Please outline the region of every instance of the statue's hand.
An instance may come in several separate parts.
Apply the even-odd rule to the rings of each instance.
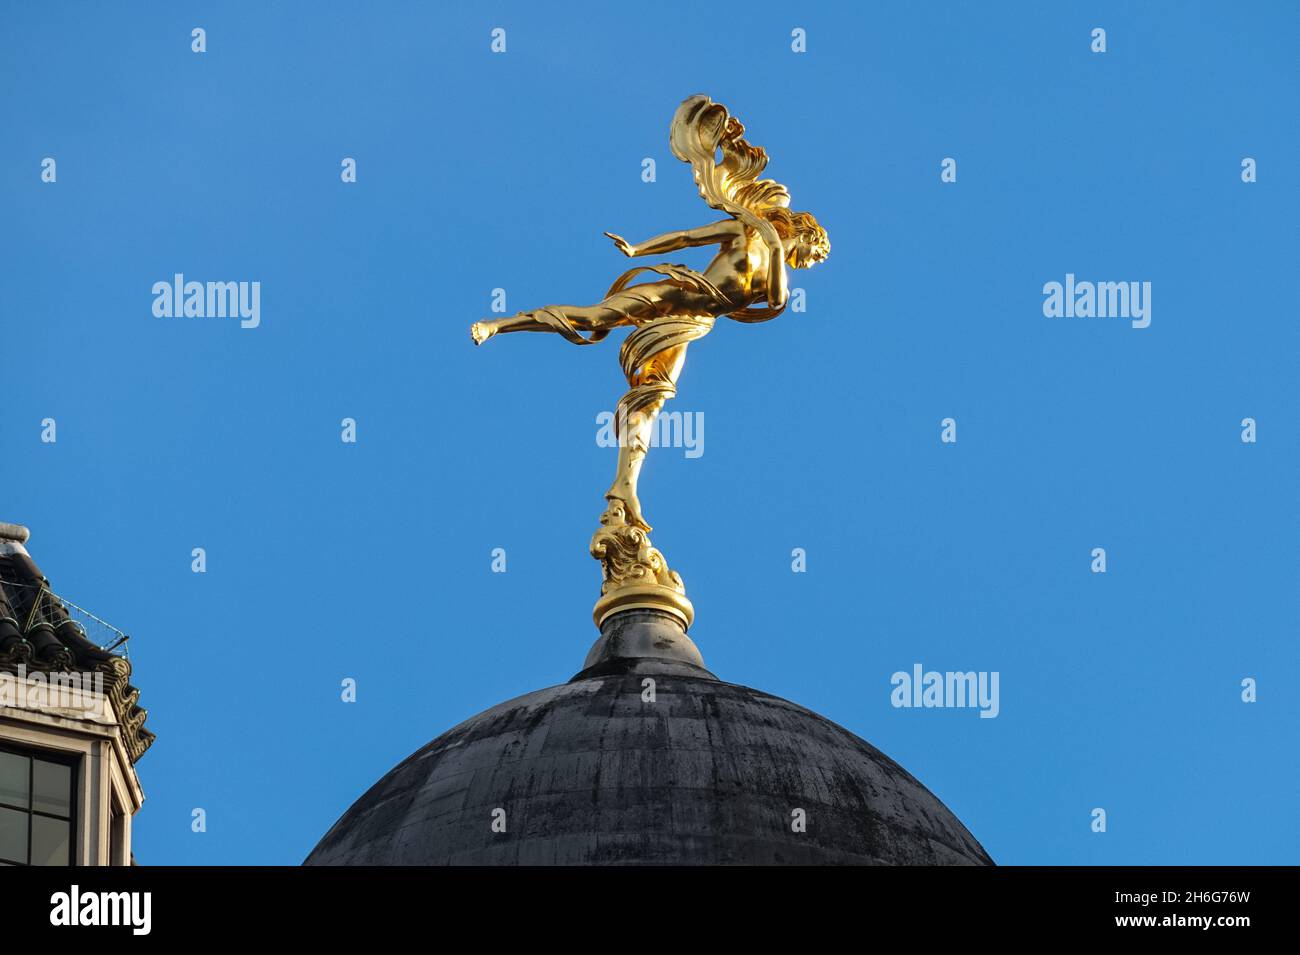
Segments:
[[[604,234],[610,238],[614,242],[616,246],[625,256],[634,257],[638,254],[635,246],[629,243],[622,237],[614,233],[606,232]]]

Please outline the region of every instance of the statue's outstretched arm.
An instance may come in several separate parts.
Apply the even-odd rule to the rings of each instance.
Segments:
[[[606,232],[620,250],[629,257],[660,254],[687,248],[722,243],[736,238],[743,233],[743,228],[735,219],[729,218],[710,225],[688,230],[670,232],[657,236],[635,245],[629,243],[619,235]]]

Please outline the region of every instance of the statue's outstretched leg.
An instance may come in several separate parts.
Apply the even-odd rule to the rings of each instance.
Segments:
[[[615,416],[616,431],[620,441],[614,481],[604,497],[617,499],[624,503],[626,522],[650,531],[650,526],[644,519],[637,493],[638,478],[649,446],[657,416],[667,400],[675,394],[677,381],[684,363],[686,348],[684,344],[666,349],[648,360],[634,380],[630,389],[619,401]]]
[[[679,287],[669,282],[656,282],[633,286],[611,295],[598,304],[588,306],[554,305],[538,310],[521,312],[506,318],[476,322],[471,327],[471,334],[476,344],[480,344],[497,334],[518,331],[557,332],[556,322],[538,316],[544,311],[560,317],[574,329],[587,332],[606,332],[618,327],[634,324],[639,320],[653,318],[669,310],[669,305],[684,294]]]
[[[572,306],[568,305],[548,306],[548,310],[563,317],[576,329],[589,332],[607,330],[632,323],[633,316],[622,310],[603,305],[591,306]],[[498,320],[486,320],[474,323],[471,327],[471,334],[476,344],[480,344],[497,334],[520,331],[541,332],[556,332],[555,322],[548,322],[538,317],[537,311],[528,311]]]
[[[488,339],[499,333],[522,331],[553,331],[553,328],[535,318],[532,312],[521,312],[511,317],[495,320],[486,320],[474,323],[471,327],[471,335],[476,345],[480,345]]]

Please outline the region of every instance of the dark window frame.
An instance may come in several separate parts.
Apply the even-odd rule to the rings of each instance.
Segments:
[[[22,746],[11,740],[0,740],[0,752],[28,759],[28,805],[24,807],[0,801],[0,807],[24,813],[27,817],[27,835],[26,860],[21,862],[0,858],[0,864],[17,867],[31,867],[33,817],[39,817],[68,822],[68,867],[76,865],[78,797],[82,759],[82,754],[43,749],[39,747]],[[69,770],[69,815],[65,817],[32,808],[35,801],[35,760],[68,766]]]

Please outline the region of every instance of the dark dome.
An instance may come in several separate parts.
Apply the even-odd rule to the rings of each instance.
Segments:
[[[956,817],[906,770],[858,736],[801,706],[747,687],[722,682],[702,667],[691,640],[651,610],[621,613],[588,656],[588,667],[567,683],[537,691],[493,707],[448,731],[398,765],[358,800],[329,831],[305,862],[310,865],[559,864],[993,864],[989,856]],[[796,808],[806,815],[806,832],[791,831]],[[504,810],[505,832],[493,832],[494,810]],[[654,680],[654,702],[643,701],[647,677]]]

